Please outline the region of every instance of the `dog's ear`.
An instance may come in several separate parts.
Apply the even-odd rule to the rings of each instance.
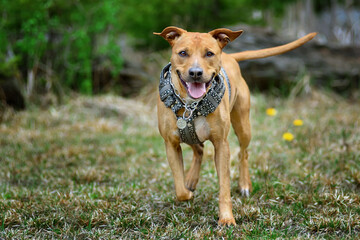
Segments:
[[[241,35],[243,31],[242,30],[238,31],[234,31],[224,28],[220,28],[210,31],[209,34],[212,35],[218,42],[220,47],[223,48],[231,41],[235,40],[237,37]]]
[[[172,47],[179,36],[180,37],[183,33],[187,32],[186,30],[176,27],[172,26],[168,26],[170,27],[166,27],[161,33],[155,33],[155,32],[152,34],[158,35],[162,37],[169,42],[169,43]]]

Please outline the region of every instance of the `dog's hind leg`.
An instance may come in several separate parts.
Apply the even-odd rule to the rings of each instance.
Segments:
[[[201,142],[201,144],[190,145],[193,151],[193,158],[190,169],[189,170],[186,176],[185,183],[185,185],[189,190],[194,191],[198,182],[199,178],[200,169],[203,155],[203,150],[204,146]]]
[[[252,184],[250,179],[248,163],[248,155],[247,148],[250,142],[251,138],[251,129],[249,116],[250,106],[250,101],[249,97],[244,97],[238,96],[233,109],[231,112],[231,119],[232,125],[237,136],[240,146],[240,151],[238,155],[240,163],[239,164],[239,179],[238,183],[242,196],[248,196],[252,190]],[[248,104],[244,104],[244,101],[248,101]],[[243,101],[241,105],[239,101]]]

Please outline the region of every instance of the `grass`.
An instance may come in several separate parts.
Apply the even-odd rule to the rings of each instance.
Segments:
[[[6,112],[0,127],[0,239],[140,239],[188,239],[274,239],[278,238],[305,239],[357,239],[360,235],[360,103],[350,103],[326,93],[313,91],[310,96],[298,98],[280,99],[259,94],[252,95],[251,117],[253,137],[249,150],[251,179],[253,183],[253,192],[249,198],[241,198],[235,182],[238,176],[236,155],[239,150],[233,131],[229,136],[232,164],[231,176],[232,184],[233,214],[238,225],[234,227],[221,227],[217,226],[218,202],[218,184],[213,159],[213,147],[207,142],[199,183],[193,200],[189,202],[176,202],[171,172],[167,162],[163,142],[157,130],[156,111],[153,102],[145,104],[138,101],[109,96],[90,97],[78,97],[63,105],[44,110],[32,106],[28,111],[18,113]],[[191,152],[189,147],[183,146],[187,169],[190,164]],[[291,132],[295,138],[290,142],[284,141],[281,136],[285,132]],[[295,127],[291,123],[296,117],[305,121],[303,126]],[[274,107],[278,114],[272,117],[266,115],[267,107]]]

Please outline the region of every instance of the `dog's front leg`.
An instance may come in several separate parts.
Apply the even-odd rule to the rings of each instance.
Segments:
[[[215,161],[219,182],[219,222],[218,220],[219,225],[236,225],[235,220],[232,213],[232,206],[230,188],[230,153],[228,140],[224,139],[225,140],[214,142],[215,152]]]
[[[172,171],[173,176],[174,180],[176,195],[178,200],[181,201],[185,201],[190,199],[193,197],[193,193],[190,191],[185,187],[184,178],[184,167],[183,163],[182,150],[180,144],[174,144],[169,141],[165,141],[166,147],[166,151],[169,164]]]

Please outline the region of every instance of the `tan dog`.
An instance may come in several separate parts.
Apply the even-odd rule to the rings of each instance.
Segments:
[[[230,189],[230,157],[229,144],[227,139],[231,123],[237,136],[241,148],[238,156],[240,160],[240,176],[238,183],[242,195],[248,196],[252,189],[248,166],[248,155],[247,150],[251,137],[251,130],[249,118],[250,102],[250,93],[247,85],[241,74],[237,61],[267,57],[287,52],[300,46],[313,38],[317,33],[309,34],[302,38],[288,44],[273,48],[229,54],[223,53],[222,49],[231,41],[237,38],[243,32],[220,28],[207,33],[188,32],[178,27],[167,27],[160,33],[153,33],[161,36],[172,45],[171,68],[171,80],[180,97],[189,102],[194,102],[204,97],[210,88],[211,82],[220,72],[223,66],[230,81],[231,93],[229,98],[229,86],[225,82],[226,90],[216,110],[205,117],[203,116],[196,118],[194,124],[196,133],[201,143],[209,139],[215,147],[215,162],[219,183],[219,225],[236,225],[232,212],[232,207]],[[166,107],[159,97],[157,105],[158,111],[158,124],[159,130],[165,142],[167,157],[173,174],[177,199],[183,201],[191,199],[199,179],[199,175],[203,152],[203,143],[190,145],[193,150],[193,158],[191,166],[185,178],[184,170],[181,146],[181,140],[177,123],[177,118],[171,108]],[[180,110],[179,114],[183,114],[184,110]]]

